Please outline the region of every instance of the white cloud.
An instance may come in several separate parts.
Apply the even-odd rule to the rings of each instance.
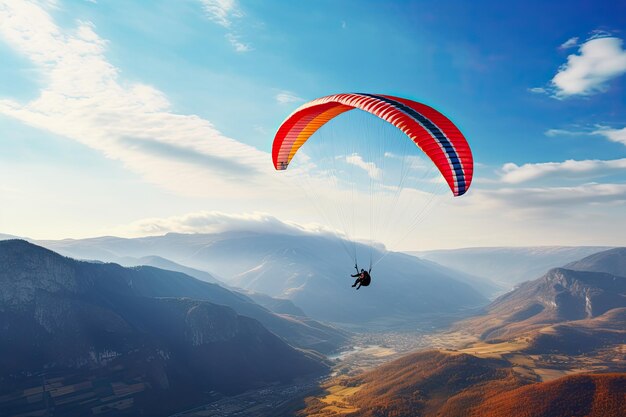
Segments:
[[[562,162],[530,163],[519,166],[513,163],[508,163],[502,166],[502,170],[501,181],[505,183],[516,184],[544,178],[552,176],[557,178],[570,177],[579,177],[602,176],[621,171],[626,170],[626,158],[612,160],[569,160]]]
[[[14,118],[24,123],[77,141],[101,152],[109,158],[117,160],[150,182],[184,195],[212,195],[217,189],[226,194],[241,194],[255,189],[254,183],[260,182],[272,172],[268,163],[269,157],[266,153],[222,135],[210,122],[194,115],[183,115],[174,113],[165,94],[150,85],[126,82],[119,77],[120,70],[107,61],[105,55],[107,41],[97,35],[92,24],[88,22],[79,22],[74,30],[66,30],[58,27],[47,12],[34,2],[7,3],[0,11],[0,35],[8,44],[33,62],[41,73],[44,86],[36,98],[24,104],[8,99],[0,99],[0,113]]]
[[[604,38],[613,36],[613,34],[611,32],[604,30],[601,29],[591,30],[591,37],[590,35],[589,40],[591,39]]]
[[[616,129],[605,127],[601,127],[598,129],[591,133],[595,135],[600,135],[604,136],[610,140],[616,142],[626,145],[626,127],[620,129]]]
[[[608,127],[609,126],[596,125],[595,128],[587,128],[579,130],[554,129],[550,129],[545,132],[545,135],[550,137],[559,136],[571,136],[598,135],[603,136],[612,141],[626,145],[626,127],[619,129]]]
[[[122,236],[133,236],[162,235],[168,233],[218,233],[240,231],[259,233],[284,234],[324,233],[333,234],[329,230],[317,224],[311,224],[301,225],[293,222],[283,221],[269,214],[258,212],[238,214],[229,214],[217,211],[199,211],[177,216],[162,218],[157,217],[138,220],[127,225],[116,226],[112,230],[114,234]]]
[[[357,154],[353,154],[346,157],[346,162],[362,169],[367,172],[371,179],[379,179],[381,176],[381,170],[377,167],[375,163],[371,162],[365,162],[361,156]]]
[[[224,36],[236,52],[243,53],[253,50],[251,44],[242,41],[240,34],[238,34],[236,30],[232,30],[235,21],[243,17],[243,13],[240,8],[237,0],[200,0],[201,4],[209,19],[223,27],[231,30]]]
[[[560,136],[574,136],[587,135],[590,133],[587,131],[578,131],[562,129],[548,129],[544,134],[547,136],[551,137]]]
[[[402,161],[403,166],[411,170],[418,170],[422,171],[427,170],[434,170],[434,165],[426,156],[422,156],[411,154],[402,155],[389,152],[385,152],[383,157],[387,158]],[[443,177],[440,178],[443,179]]]
[[[205,11],[210,19],[220,25],[227,28],[231,26],[233,18],[240,18],[242,15],[236,0],[200,0]]]
[[[562,66],[552,80],[552,84],[556,91],[555,97],[562,98],[577,95],[588,95],[599,92],[606,91],[608,81],[626,73],[626,52],[622,47],[623,41],[615,37],[601,37],[588,40],[579,47],[579,54],[569,55],[567,63]]]
[[[244,43],[240,40],[240,37],[232,33],[227,33],[229,34],[224,35],[231,45],[232,45],[236,52],[248,52],[252,50],[252,48],[250,44]]]
[[[419,235],[426,238],[422,246],[429,245],[436,239],[438,247],[507,246],[547,245],[608,245],[623,246],[626,242],[626,223],[623,218],[626,207],[626,184],[585,184],[572,187],[507,187],[495,190],[475,188],[462,197],[451,199],[445,204],[438,205],[437,210],[419,227]],[[419,247],[420,241],[416,238],[414,245]],[[456,233],[445,233],[453,228]]]
[[[487,200],[496,201],[514,210],[531,208],[545,210],[561,210],[563,206],[569,206],[574,209],[577,204],[595,204],[618,202],[622,203],[626,202],[626,184],[606,184],[590,183],[571,187],[544,187],[522,188],[505,188],[497,190],[482,190],[477,193]]]
[[[547,90],[545,88],[541,87],[532,87],[527,90],[533,93],[539,94],[543,94],[547,93]]]
[[[574,47],[578,45],[578,42],[579,38],[577,37],[573,37],[569,39],[562,44],[561,44],[559,48],[562,49],[566,49]]]
[[[276,101],[281,104],[284,104],[300,102],[304,101],[304,100],[295,94],[289,91],[280,91],[275,97]]]

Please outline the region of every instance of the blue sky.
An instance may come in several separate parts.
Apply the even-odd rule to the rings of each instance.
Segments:
[[[319,221],[304,198],[280,200],[287,192],[274,177],[267,157],[276,127],[294,109],[305,101],[329,94],[354,91],[390,94],[411,98],[436,107],[458,124],[471,144],[477,164],[476,180],[467,198],[448,201],[423,226],[420,237],[399,244],[408,249],[471,246],[559,244],[622,244],[626,229],[626,76],[626,5],[622,2],[596,2],[398,1],[394,2],[360,1],[285,1],[190,0],[178,2],[0,1],[0,192],[0,232],[43,238],[81,237],[102,234],[136,235],[172,231],[209,231],[230,215],[234,224],[246,216],[261,220],[270,216],[302,225]]]

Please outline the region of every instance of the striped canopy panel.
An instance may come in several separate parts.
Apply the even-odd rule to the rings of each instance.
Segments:
[[[359,93],[326,96],[304,104],[288,117],[278,129],[273,143],[272,156],[274,165],[277,170],[285,170],[297,151],[317,130],[330,120],[340,114],[355,108],[368,112],[392,124],[403,132],[431,159],[443,176],[455,196],[463,195],[468,189],[472,180],[473,170],[473,158],[469,145],[460,130],[447,118],[436,110],[428,106],[411,100],[390,96]]]

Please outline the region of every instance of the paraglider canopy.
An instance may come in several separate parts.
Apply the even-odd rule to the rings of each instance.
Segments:
[[[278,129],[273,144],[272,155],[274,166],[277,170],[285,170],[300,147],[319,129],[330,120],[345,112],[356,108],[372,114],[394,125],[408,136],[433,162],[443,176],[453,194],[459,196],[467,192],[472,180],[473,172],[473,158],[469,145],[461,132],[451,121],[438,111],[424,104],[407,99],[391,96],[360,93],[350,93],[326,96],[304,104],[289,116]]]

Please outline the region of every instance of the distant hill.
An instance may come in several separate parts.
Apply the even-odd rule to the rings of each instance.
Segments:
[[[3,371],[0,381],[0,409],[18,411],[52,402],[61,413],[65,404],[71,404],[76,415],[93,407],[107,402],[128,401],[136,414],[165,415],[168,410],[202,400],[209,391],[235,393],[276,381],[287,381],[307,374],[325,372],[328,367],[317,356],[294,349],[253,319],[237,314],[233,309],[196,298],[185,297],[188,291],[199,293],[210,285],[178,273],[148,267],[126,268],[113,264],[98,264],[76,261],[21,240],[0,241],[0,352],[0,367]],[[41,386],[42,373],[54,376],[58,382],[52,388],[63,387],[65,378],[79,381],[47,400],[40,395],[29,399],[15,389]],[[135,395],[125,395],[126,389],[97,391],[96,382],[105,386],[133,386]],[[77,398],[72,398],[76,390],[86,390]]]
[[[306,314],[290,300],[272,297],[265,294],[252,291],[247,291],[245,294],[260,305],[277,314],[285,314],[302,317],[306,317]]]
[[[140,258],[125,257],[121,257],[116,260],[111,262],[119,263],[120,265],[129,267],[134,266],[151,266],[162,269],[179,272],[186,274],[202,281],[216,284],[224,286],[224,283],[209,273],[205,271],[187,267],[159,256],[145,256]]]
[[[626,276],[626,248],[616,248],[609,250],[600,252],[589,256],[577,261],[565,265],[565,268],[569,269],[583,271],[602,272],[615,275]]]
[[[597,317],[552,325],[541,328],[529,336],[529,346],[523,350],[530,354],[558,353],[570,355],[578,355],[604,349],[613,350],[615,355],[620,355],[619,346],[626,345],[626,308],[614,308]]]
[[[581,247],[542,246],[538,247],[508,247],[472,248],[410,252],[411,254],[472,275],[489,279],[506,288],[511,288],[522,282],[536,278],[544,274],[550,269],[561,266],[589,255],[608,249],[608,247]]]
[[[229,285],[291,301],[311,318],[339,323],[387,326],[394,324],[415,323],[421,315],[437,316],[455,314],[468,308],[486,304],[487,299],[457,276],[456,272],[401,253],[390,253],[374,268],[372,286],[356,291],[350,287],[353,280],[349,275],[355,272],[352,263],[343,250],[340,241],[334,236],[304,233],[300,234],[279,234],[248,232],[227,232],[216,234],[168,234],[163,236],[128,239],[108,237],[78,240],[48,241],[40,243],[68,256],[106,260],[126,256],[139,258],[150,255],[160,256],[189,267],[215,274]],[[364,261],[363,267],[367,267],[369,249],[359,244],[356,248]]]

